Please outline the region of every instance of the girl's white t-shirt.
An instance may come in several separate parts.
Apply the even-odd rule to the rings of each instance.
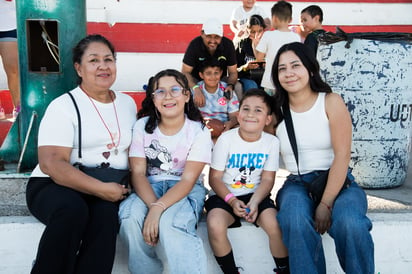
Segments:
[[[158,181],[163,180],[179,180],[184,170],[187,161],[194,161],[209,164],[211,159],[211,152],[213,145],[210,132],[205,125],[203,128],[200,122],[192,121],[186,117],[185,122],[181,130],[174,135],[164,135],[157,126],[151,135],[144,130],[148,117],[143,117],[137,121],[133,129],[133,139],[130,148],[129,157],[135,157],[146,158],[147,162],[147,176],[152,177],[152,180]]]

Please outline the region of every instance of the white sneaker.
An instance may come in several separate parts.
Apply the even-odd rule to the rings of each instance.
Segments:
[[[16,119],[20,111],[20,106],[18,106],[14,108],[13,111],[12,115],[13,119]]]

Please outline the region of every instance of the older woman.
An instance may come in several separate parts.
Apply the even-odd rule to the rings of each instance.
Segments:
[[[39,163],[33,172],[27,186],[27,204],[32,214],[47,226],[40,240],[36,259],[31,273],[111,273],[114,259],[116,239],[118,228],[118,205],[120,200],[124,199],[127,189],[117,182],[105,182],[90,176],[73,166],[77,162],[81,162],[83,166],[122,169],[128,169],[128,149],[131,142],[132,128],[136,118],[136,105],[131,97],[110,89],[116,78],[116,60],[113,45],[101,35],[89,35],[80,41],[73,50],[73,62],[81,84],[70,92],[78,106],[81,119],[81,146],[82,156],[79,160],[79,122],[74,103],[66,93],[52,101],[48,107],[40,125],[38,140],[38,153]]]
[[[285,117],[289,117],[285,110],[289,107],[296,137],[297,151],[299,164],[297,164],[288,135],[285,121],[281,121],[276,130],[276,134],[280,141],[280,151],[286,167],[291,173],[287,178],[276,199],[279,210],[277,217],[282,231],[283,239],[289,251],[290,269],[292,273],[326,273],[326,268],[321,234],[328,232],[333,239],[340,264],[345,273],[374,273],[374,246],[370,231],[373,225],[366,215],[367,201],[365,193],[356,183],[348,168],[352,137],[352,127],[350,115],[344,102],[338,94],[332,93],[331,87],[320,78],[319,66],[313,53],[303,44],[295,42],[282,46],[277,53],[272,70],[272,76],[279,105],[283,106]],[[329,174],[324,192],[320,199],[320,203],[316,204],[308,195],[308,187],[323,170],[329,170]],[[348,181],[349,185],[342,190],[343,185]]]

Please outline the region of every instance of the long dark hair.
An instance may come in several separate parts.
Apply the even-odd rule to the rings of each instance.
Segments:
[[[178,71],[173,69],[167,69],[159,72],[154,76],[149,79],[148,85],[146,89],[146,96],[142,103],[142,107],[138,113],[138,118],[148,116],[149,118],[145,126],[145,131],[150,134],[151,134],[158,125],[161,120],[161,115],[154,105],[152,93],[158,86],[158,82],[160,78],[168,76],[174,77],[175,79],[184,89],[183,93],[189,96],[189,101],[185,104],[184,111],[187,116],[190,120],[197,121],[201,123],[203,128],[205,125],[201,114],[199,110],[195,105],[193,99],[189,86],[188,81],[185,75]]]
[[[84,53],[88,48],[90,44],[94,42],[101,43],[107,46],[111,52],[114,58],[116,59],[116,54],[115,49],[113,45],[108,39],[103,36],[99,34],[90,34],[85,37],[78,42],[72,50],[72,60],[74,65],[76,63],[81,64],[81,60],[84,54]],[[81,84],[82,80],[82,78],[76,74],[78,79],[77,80],[78,84]]]
[[[248,27],[249,29],[253,26],[257,25],[263,28],[264,29],[266,28],[266,24],[262,16],[257,14],[253,14],[249,19],[248,23]]]
[[[283,45],[278,51],[275,58],[272,69],[272,80],[274,84],[276,90],[275,94],[274,107],[274,113],[280,113],[280,107],[284,105],[289,103],[287,91],[283,88],[279,81],[279,75],[278,71],[280,55],[287,51],[293,51],[299,58],[304,66],[307,70],[309,74],[309,84],[312,91],[317,92],[323,92],[328,93],[333,92],[331,88],[321,77],[319,64],[313,52],[309,50],[307,46],[299,42],[295,42]],[[282,120],[283,116],[279,118],[278,123]]]

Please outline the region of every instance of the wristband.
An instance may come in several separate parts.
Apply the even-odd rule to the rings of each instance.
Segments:
[[[199,84],[198,86],[197,84],[193,86],[192,89],[193,90],[197,88],[199,88]]]
[[[234,197],[234,194],[233,193],[229,193],[225,196],[224,200],[227,204],[229,200],[233,197]]]
[[[328,208],[327,209],[331,212],[332,210],[331,206],[330,206],[324,202],[322,201],[319,202]]]

